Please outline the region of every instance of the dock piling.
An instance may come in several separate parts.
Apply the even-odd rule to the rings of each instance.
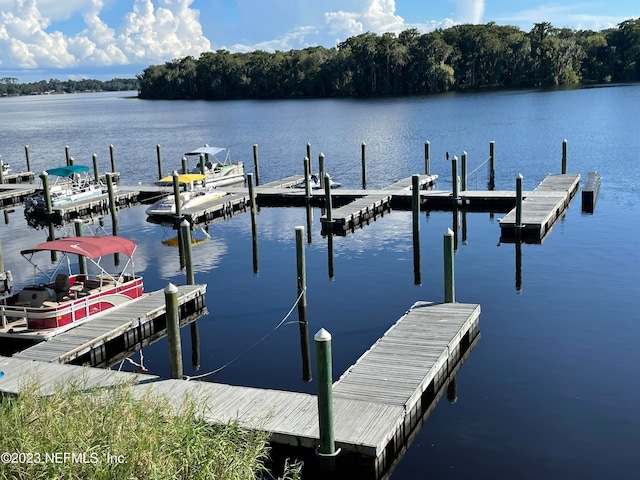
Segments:
[[[180,192],[179,176],[178,172],[174,170],[172,174],[173,186],[173,190],[175,202],[175,213],[178,218],[182,218]],[[182,158],[186,161],[185,157]]]
[[[319,155],[318,159],[319,165],[319,170],[318,172],[320,184],[320,188],[323,189],[325,181],[324,182],[325,168],[325,157],[322,151]]]
[[[305,157],[304,160],[304,166],[305,188],[305,198],[307,201],[311,198],[311,194],[310,171],[310,161],[309,157]]]
[[[310,171],[312,171],[312,167],[311,160],[312,159],[311,154],[311,145],[312,144],[308,143],[306,145],[306,157],[309,159],[310,163]]]
[[[259,186],[260,182],[259,167],[258,144],[254,144],[253,147],[254,168],[255,172],[255,186]]]
[[[2,157],[0,154],[0,184],[4,184],[4,178],[3,171],[4,163],[2,159]]]
[[[426,141],[424,145],[424,151],[425,169],[425,173],[426,175],[430,175],[430,142]]]
[[[184,251],[186,270],[186,285],[195,285],[194,271],[193,264],[192,246],[191,235],[191,226],[189,222],[185,219],[180,224],[180,234],[182,239],[182,243]]]
[[[456,203],[459,198],[458,170],[458,157],[454,155],[451,162],[452,176],[452,197],[454,204]]]
[[[366,190],[366,143],[363,141],[361,145],[361,153],[362,173],[362,188]]]
[[[172,379],[182,379],[183,375],[182,358],[180,333],[179,324],[178,290],[176,286],[170,282],[164,290],[166,309],[166,322],[169,351],[170,373]]]
[[[182,166],[182,172],[183,174],[187,174],[188,172],[188,165],[186,156],[183,156],[181,160]]]
[[[320,458],[320,466],[323,471],[333,471],[335,468],[335,459],[339,452],[335,447],[333,414],[332,367],[331,334],[322,327],[314,336],[316,355],[316,370],[318,389],[317,397],[318,409],[319,433],[319,446],[316,452]]]
[[[466,191],[467,189],[467,152],[463,150],[461,157],[461,191]]]
[[[494,190],[495,186],[495,141],[490,141],[489,168],[489,175],[488,190]]]
[[[161,152],[161,148],[160,144],[157,144],[156,147],[157,158],[158,174],[158,179],[159,179],[163,178],[162,159]]]
[[[70,148],[69,146],[65,146],[65,153],[66,165],[69,166],[73,164],[71,163],[70,162]]]
[[[523,176],[520,172],[516,178],[516,211],[515,228],[515,232],[516,236],[520,236],[522,228],[522,207],[523,201],[522,184]]]
[[[258,253],[257,230],[257,209],[255,191],[253,183],[253,174],[248,172],[247,176],[247,180],[249,192],[250,202],[251,221],[252,237],[253,268],[253,274],[258,274]]]
[[[110,144],[109,148],[110,152],[111,172],[115,173],[116,172],[115,159],[114,148],[113,144]]]
[[[79,269],[79,273],[83,275],[87,275],[88,271],[86,257],[82,255],[78,255]],[[75,219],[74,222],[75,235],[80,237],[84,235],[84,222],[80,219]]]
[[[97,185],[100,181],[99,179],[99,175],[98,162],[97,155],[95,152],[92,156],[93,167],[94,171],[94,179]]]
[[[445,303],[455,303],[455,292],[454,269],[454,238],[453,240],[454,233],[449,227],[443,236],[444,262],[444,285]]]
[[[29,146],[27,145],[25,145],[25,152],[27,171],[30,172],[31,172],[31,168],[30,155]]]
[[[332,215],[332,195],[330,185],[330,175],[325,173],[324,180],[325,200],[326,216],[327,226],[330,230],[332,227],[333,218]]]
[[[69,160],[69,166],[73,166],[75,161],[73,157],[69,157],[68,162]]]
[[[48,175],[47,171],[43,171],[40,177],[42,181],[43,190],[45,198],[46,207],[46,211],[47,215],[51,215],[53,211],[52,208],[52,201],[50,193],[50,189]]]
[[[413,252],[414,274],[414,285],[421,285],[420,236],[420,188],[419,183],[420,179],[420,175],[412,175],[412,201],[413,235]]]
[[[304,239],[304,226],[295,226],[296,252],[297,278],[298,308],[298,312],[300,331],[300,337],[303,368],[303,381],[311,381],[312,377],[309,347],[308,332],[307,307],[306,284],[306,265]]]
[[[562,174],[567,174],[567,139],[564,139],[562,145]]]
[[[199,157],[199,161],[200,173],[203,175],[205,175],[206,170],[205,169],[205,155],[201,153]]]

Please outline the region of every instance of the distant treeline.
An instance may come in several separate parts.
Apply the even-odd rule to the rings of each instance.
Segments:
[[[492,22],[485,25],[460,25],[423,34],[414,29],[405,30],[398,35],[366,33],[352,37],[329,49],[319,46],[290,51],[235,53],[223,50],[202,53],[198,59],[189,56],[159,65],[148,66],[140,76],[140,99],[222,99],[404,95],[469,89],[537,87],[640,80],[640,19],[623,21],[618,27],[599,31],[554,28],[550,23],[537,23],[528,34],[513,26],[499,26]]]
[[[106,81],[93,80],[91,79],[61,81],[56,79],[52,79],[48,81],[43,80],[38,82],[28,83],[19,83],[18,79],[13,77],[0,77],[0,95],[5,96],[24,95],[43,94],[66,93],[75,93],[89,91],[116,91],[139,90],[139,82],[137,78],[122,79],[118,78]]]

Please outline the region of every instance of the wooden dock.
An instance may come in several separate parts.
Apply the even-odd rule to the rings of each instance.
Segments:
[[[34,172],[30,171],[22,172],[11,173],[4,175],[2,179],[4,184],[13,184],[32,183],[35,177]]]
[[[78,366],[47,363],[12,357],[0,356],[0,370],[3,374],[0,378],[0,392],[4,395],[18,395],[21,387],[25,382],[32,381],[39,383],[42,395],[52,394],[57,386],[69,381],[76,381],[88,389],[108,387],[130,381],[144,382],[157,379],[157,376]]]
[[[89,321],[15,354],[16,358],[52,363],[88,364],[94,367],[109,366],[130,355],[134,350],[147,345],[164,335],[166,328],[166,310],[163,289],[145,295],[140,298],[108,310]],[[178,286],[178,302],[180,306],[180,325],[189,323],[206,312],[204,300],[206,285]]]
[[[375,472],[377,478],[391,467],[397,455],[401,454],[419,426],[424,422],[424,415],[433,408],[432,402],[478,336],[480,306],[473,304],[442,304],[418,302],[401,318],[351,367],[333,385],[333,406],[336,447],[343,449],[337,461],[349,464],[356,463]],[[178,403],[188,394],[207,404],[206,421],[219,424],[235,421],[247,428],[269,432],[271,444],[301,448],[311,452],[318,446],[319,434],[316,395],[194,381],[166,380],[135,388],[142,395],[149,389]]]
[[[522,224],[520,238],[525,239],[542,240],[550,231],[558,218],[562,215],[573,199],[579,187],[580,174],[550,174],[532,191],[528,193],[522,204]],[[516,237],[516,210],[514,207],[505,217],[500,220],[501,240],[506,242]]]

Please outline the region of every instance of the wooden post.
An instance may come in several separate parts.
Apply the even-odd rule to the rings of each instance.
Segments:
[[[80,274],[87,275],[88,271],[86,257],[78,254],[79,270]],[[80,237],[84,235],[84,222],[80,219],[75,219],[74,221],[75,235]]]
[[[489,190],[494,190],[495,186],[495,141],[491,141],[490,144],[489,167]]]
[[[160,144],[157,144],[156,147],[157,158],[158,172],[158,179],[159,179],[163,178],[162,159],[161,152],[161,148]]]
[[[309,354],[308,328],[307,313],[306,278],[306,267],[304,237],[304,226],[295,226],[296,250],[297,280],[298,306],[298,313],[300,329],[300,338],[303,363],[303,381],[311,381],[311,366]]]
[[[466,191],[467,189],[467,152],[463,150],[461,157],[461,191]]]
[[[49,183],[48,178],[48,173],[44,170],[40,176],[42,181],[43,189],[44,197],[45,195],[46,212],[48,215],[52,215],[52,199],[51,199]]]
[[[25,152],[26,160],[27,172],[31,172],[30,154],[29,147],[28,145],[25,145]]]
[[[259,144],[254,144],[253,147],[254,168],[255,172],[255,184],[257,187],[260,183],[259,166],[258,145]]]
[[[182,172],[183,174],[187,174],[188,172],[188,167],[187,160],[186,156],[183,156],[181,161],[182,163]]]
[[[327,174],[325,174],[324,184],[325,196],[325,200],[326,216],[327,224],[330,229],[332,228],[332,198],[330,184],[330,176]]]
[[[4,184],[4,179],[3,170],[4,162],[2,161],[2,157],[0,154],[0,184]]]
[[[516,211],[515,232],[516,236],[520,236],[522,227],[522,201],[523,203],[522,194],[522,182],[523,178],[522,174],[518,174],[516,178]]]
[[[173,187],[175,206],[175,213],[177,218],[181,218],[182,214],[181,213],[181,203],[180,192],[179,175],[177,171],[173,171],[172,177],[173,181]]]
[[[180,234],[182,238],[182,242],[184,250],[185,261],[186,269],[186,285],[195,285],[194,271],[193,264],[192,246],[191,235],[191,226],[189,222],[185,218],[180,224]]]
[[[118,235],[117,216],[117,206],[114,192],[112,175],[109,171],[105,175],[107,185],[108,195],[110,211],[112,219],[113,235]]]
[[[100,184],[99,174],[98,163],[97,154],[94,153],[92,156],[93,165],[94,173],[94,177],[96,184]]]
[[[562,150],[562,174],[566,174],[567,172],[567,139],[563,139]]]
[[[412,206],[413,228],[413,250],[414,272],[414,282],[417,286],[421,284],[420,247],[420,202],[419,179],[419,175],[412,175]]]
[[[116,172],[115,159],[114,151],[114,147],[111,143],[109,147],[110,151],[110,156],[111,168],[111,172],[115,173]]]
[[[65,146],[65,151],[66,165],[69,166],[71,165],[70,160],[70,148],[69,146]]]
[[[69,166],[73,166],[74,165],[74,161],[75,161],[73,157],[69,157],[68,162],[69,162]]]
[[[179,322],[178,291],[177,287],[170,282],[164,290],[166,309],[166,319],[169,353],[170,371],[172,379],[182,379],[183,375],[182,358],[180,333]]]
[[[325,162],[325,157],[323,153],[320,153],[318,158],[319,164],[319,170],[318,174],[319,176],[320,188],[322,189],[324,188],[325,178],[324,180],[325,172],[325,167],[324,160]]]
[[[206,170],[205,169],[205,155],[201,153],[199,157],[199,163],[200,171],[202,175],[205,175]]]
[[[362,188],[366,190],[366,144],[363,140],[361,147],[361,152],[362,172]]]
[[[457,176],[458,170],[457,166],[458,164],[458,160],[457,156],[454,156],[451,161],[452,175],[452,196],[454,203],[459,199],[458,178],[458,174]]]
[[[449,227],[443,236],[444,258],[444,289],[445,303],[455,303],[455,292],[454,269],[454,249],[453,232]]]
[[[319,428],[319,446],[317,452],[320,459],[320,463],[322,471],[330,471],[335,469],[335,458],[339,452],[335,448],[333,413],[332,378],[332,367],[331,334],[322,327],[314,336],[316,355],[316,370],[318,390],[317,396]]]
[[[308,143],[306,145],[306,157],[309,159],[310,163],[310,172],[312,172],[312,167],[311,158],[312,160],[311,153],[311,145],[312,144]]]
[[[253,174],[248,172],[247,176],[247,180],[249,192],[250,202],[251,220],[252,238],[253,266],[253,270],[254,274],[258,274],[258,253],[257,230],[257,209],[255,191],[253,183]]]
[[[190,325],[190,330],[192,353],[192,365],[194,370],[198,371],[200,367],[200,347],[199,330],[197,320],[194,320]]]
[[[310,162],[309,157],[305,157],[304,160],[304,166],[305,188],[305,197],[307,201],[311,198],[311,194],[310,171]]]
[[[430,175],[430,142],[426,141],[424,145],[424,151],[425,169],[425,173],[426,175]]]

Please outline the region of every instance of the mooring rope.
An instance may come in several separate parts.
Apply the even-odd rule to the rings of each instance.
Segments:
[[[183,375],[184,380],[198,379],[213,375],[219,372],[239,359],[252,349],[263,341],[281,327],[286,324],[293,323],[298,323],[297,321],[285,323],[294,310],[297,306],[306,290],[306,288],[301,291],[301,292],[296,301],[281,321],[270,331],[257,341],[228,362],[220,367],[207,373],[191,376]]]
[[[467,176],[471,176],[473,174],[477,171],[490,160],[491,157],[489,157],[475,169],[471,172],[467,174]]]

